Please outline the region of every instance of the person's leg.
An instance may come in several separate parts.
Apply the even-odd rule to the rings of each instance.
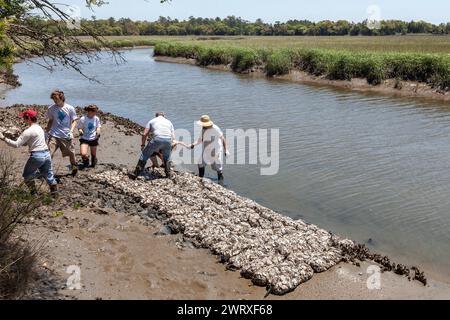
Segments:
[[[218,178],[219,183],[223,183],[224,182],[223,169],[223,164],[221,160],[222,159],[216,159],[214,163],[212,165],[213,170],[217,172]]]
[[[153,156],[150,158],[152,163],[152,168],[153,170],[159,167],[158,156],[156,155],[154,156]]]
[[[76,159],[75,146],[74,148],[73,140],[57,139],[58,143],[59,143],[59,147],[61,150],[63,157],[69,157],[70,159],[70,163],[72,167],[71,169],[72,171],[72,176],[76,176],[78,172],[78,167]]]
[[[169,178],[171,177],[171,168],[170,161],[172,150],[172,141],[170,140],[166,140],[168,141],[163,141],[161,144],[161,152],[163,156],[164,165],[166,177]]]
[[[82,159],[83,165],[84,167],[88,167],[89,165],[88,148],[89,146],[86,144],[82,142],[81,143],[80,148],[80,152]]]
[[[199,176],[200,178],[204,178],[206,170],[206,161],[205,161],[203,156],[202,155],[202,159],[200,164],[198,165],[199,169]]]
[[[25,182],[25,183],[29,189],[31,194],[36,194],[37,190],[34,179],[35,179],[37,171],[41,167],[42,163],[39,158],[31,156],[30,156],[24,168],[23,173],[22,175]]]
[[[45,159],[44,163],[42,165],[39,170],[41,174],[45,177],[48,185],[49,185],[50,189],[52,195],[56,195],[57,191],[57,182],[55,178],[53,168],[53,164],[49,153],[48,155]]]
[[[151,140],[144,149],[141,153],[138,164],[137,165],[133,174],[134,178],[136,178],[145,170],[145,166],[148,160],[158,149],[157,142],[156,144],[155,140]]]
[[[97,163],[97,146],[92,146],[90,147],[91,153],[91,167],[94,168],[96,167]]]
[[[59,148],[59,145],[57,139],[54,137],[50,137],[48,142],[48,146],[50,151],[51,157],[53,158],[56,152]]]

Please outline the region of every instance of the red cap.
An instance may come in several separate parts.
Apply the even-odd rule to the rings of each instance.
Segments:
[[[27,110],[19,114],[19,117],[22,118],[26,117],[29,118],[37,118],[38,114],[39,113],[34,110],[31,109]]]

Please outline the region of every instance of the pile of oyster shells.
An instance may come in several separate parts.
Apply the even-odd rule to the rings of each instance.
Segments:
[[[221,257],[222,262],[227,263],[229,269],[240,270],[243,276],[252,280],[254,284],[267,287],[269,293],[282,295],[291,291],[301,284],[311,279],[315,273],[324,272],[343,260],[342,246],[349,247],[355,246],[352,241],[340,238],[324,230],[299,220],[295,221],[275,212],[218,185],[207,179],[201,179],[189,173],[174,173],[173,179],[158,179],[154,176],[133,180],[129,179],[126,169],[105,171],[89,178],[95,182],[112,187],[119,193],[132,197],[151,211],[168,216],[167,223],[174,232],[182,233],[186,240],[192,241],[195,246],[208,249]]]

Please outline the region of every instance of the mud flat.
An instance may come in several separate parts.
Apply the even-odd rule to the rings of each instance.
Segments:
[[[175,172],[173,179],[162,179],[160,171],[148,172],[146,176],[136,181],[128,179],[128,171],[135,163],[140,143],[138,133],[142,128],[128,120],[108,114],[101,114],[105,122],[99,156],[101,164],[98,168],[82,171],[75,179],[67,175],[66,161],[57,156],[55,163],[60,181],[61,194],[58,201],[41,208],[36,216],[29,220],[19,236],[27,240],[38,240],[45,246],[39,267],[42,276],[30,292],[30,299],[263,299],[268,292],[271,299],[371,299],[450,298],[450,285],[425,278],[419,268],[411,268],[391,262],[389,258],[369,252],[365,247],[299,220],[294,221],[218,185],[185,172]],[[385,272],[381,275],[382,285],[380,290],[369,290],[367,286],[367,267],[372,264],[380,266]],[[66,289],[67,269],[71,266],[78,266],[81,271],[82,290],[71,291]],[[27,105],[0,110],[1,126],[19,126],[16,116]],[[9,149],[0,141],[0,149],[11,151],[20,164],[27,158],[26,150]],[[34,106],[42,112],[46,108]]]

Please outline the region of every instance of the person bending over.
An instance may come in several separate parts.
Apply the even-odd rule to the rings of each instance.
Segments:
[[[38,193],[34,179],[39,175],[45,177],[46,180],[50,188],[51,193],[54,197],[57,193],[57,182],[54,176],[52,160],[46,141],[44,130],[37,124],[38,113],[31,109],[24,112],[19,115],[28,127],[16,141],[8,139],[0,132],[0,139],[5,141],[10,146],[17,148],[24,146],[28,146],[30,156],[23,170],[23,177],[27,186],[32,194]]]

